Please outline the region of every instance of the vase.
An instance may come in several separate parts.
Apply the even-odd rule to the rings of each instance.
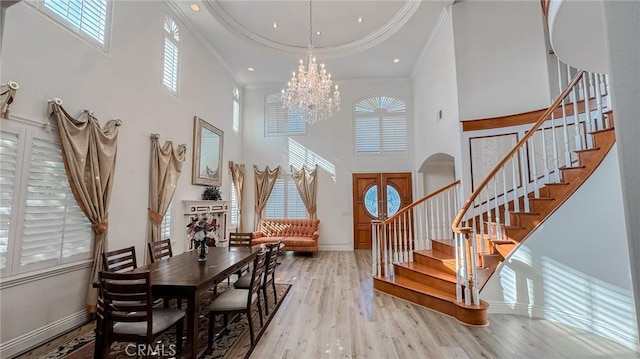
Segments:
[[[206,262],[207,260],[208,249],[207,245],[203,242],[204,243],[201,243],[199,247],[198,262]]]

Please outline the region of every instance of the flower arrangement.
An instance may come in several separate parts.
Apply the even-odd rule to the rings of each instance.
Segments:
[[[187,226],[187,237],[192,241],[191,243],[196,249],[203,245],[212,246],[216,246],[218,238],[217,228],[220,226],[217,222],[217,218],[209,213],[204,214],[200,214],[191,218],[190,222]]]

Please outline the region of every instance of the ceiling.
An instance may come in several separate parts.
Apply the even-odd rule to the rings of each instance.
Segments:
[[[430,35],[438,20],[444,6],[451,4],[454,0],[393,0],[387,1],[345,0],[339,1],[313,0],[312,5],[313,43],[318,61],[325,63],[335,82],[352,79],[370,78],[409,77]],[[308,51],[310,30],[309,26],[310,2],[301,0],[275,1],[262,0],[252,1],[226,0],[170,0],[169,4],[179,13],[185,25],[215,51],[242,86],[257,87],[285,83]],[[199,7],[199,11],[191,10],[193,3]]]

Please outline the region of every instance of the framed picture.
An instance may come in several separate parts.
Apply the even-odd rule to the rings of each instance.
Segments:
[[[221,184],[223,149],[223,131],[208,123],[195,115],[194,120],[193,158],[192,175],[192,185],[218,186],[222,185]]]

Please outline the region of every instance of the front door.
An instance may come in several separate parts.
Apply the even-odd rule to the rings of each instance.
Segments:
[[[411,173],[407,172],[401,173],[354,173],[352,176],[353,186],[353,193],[354,249],[372,249],[371,234],[371,220],[384,220],[391,216],[412,202],[412,184]]]

